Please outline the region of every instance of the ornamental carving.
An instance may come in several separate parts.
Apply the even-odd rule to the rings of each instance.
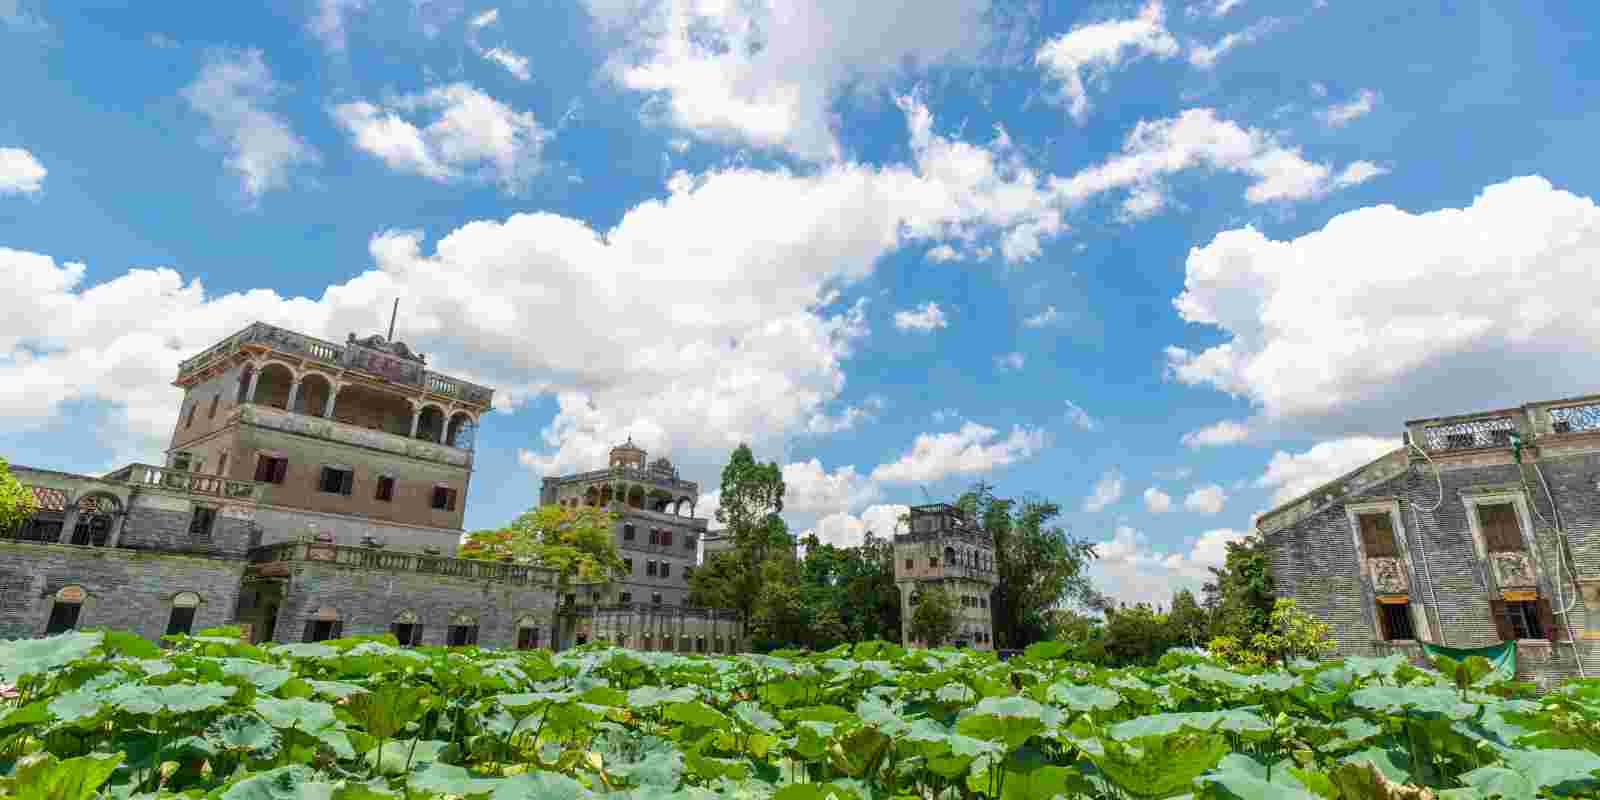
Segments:
[[[1375,589],[1378,594],[1409,594],[1407,574],[1401,561],[1396,558],[1374,558],[1369,560]]]
[[[1491,562],[1493,566],[1496,582],[1501,589],[1516,587],[1532,587],[1537,583],[1531,562],[1525,553],[1515,552],[1500,552],[1491,554]]]

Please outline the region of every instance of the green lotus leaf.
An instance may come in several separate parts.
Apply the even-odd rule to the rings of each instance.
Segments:
[[[1127,740],[1172,734],[1184,729],[1206,731],[1218,729],[1240,732],[1270,732],[1271,728],[1266,722],[1251,712],[1238,709],[1231,709],[1223,711],[1193,712],[1177,712],[1144,716],[1111,726],[1107,733],[1112,739]]]
[[[1050,701],[1062,705],[1075,711],[1108,710],[1114,708],[1123,701],[1121,695],[1110,689],[1101,686],[1057,683],[1050,685],[1047,694]]]
[[[780,730],[782,726],[778,719],[754,703],[746,701],[738,704],[733,708],[734,716],[747,725],[760,731],[769,732]]]
[[[1373,686],[1360,689],[1350,695],[1350,701],[1356,706],[1398,715],[1407,713],[1434,714],[1453,719],[1464,719],[1476,714],[1477,706],[1460,700],[1460,695],[1455,689],[1440,687],[1417,687]]]
[[[440,761],[440,754],[450,746],[450,742],[435,740],[390,740],[366,752],[362,758],[364,763],[377,769],[382,775],[396,776],[405,774],[408,763],[414,771],[421,765]]]
[[[1029,738],[1057,724],[1060,719],[1060,711],[1022,696],[986,697],[962,715],[956,724],[956,731],[961,734],[991,741],[1004,742],[1011,748],[1019,746]]]
[[[1600,768],[1600,756],[1588,750],[1562,749],[1520,750],[1515,749],[1502,752],[1502,758],[1506,766],[1524,776],[1538,789],[1552,788],[1557,794],[1566,794],[1592,787],[1595,782],[1594,772]]]
[[[247,778],[234,785],[221,795],[221,800],[332,800],[335,788],[334,784],[317,780],[316,771],[301,765],[289,765]]]
[[[1369,763],[1376,767],[1388,780],[1398,783],[1406,783],[1411,781],[1412,775],[1409,756],[1401,751],[1375,747],[1371,747],[1346,756],[1340,762],[1348,764],[1362,764]]]
[[[356,694],[368,691],[367,688],[353,683],[334,681],[308,680],[306,681],[316,695],[338,699],[350,697]]]
[[[463,767],[434,761],[426,764],[412,773],[407,780],[407,786],[414,790],[456,796],[483,795],[491,793],[502,783],[502,779],[475,776]]]
[[[236,687],[213,683],[194,683],[156,686],[133,684],[120,685],[106,692],[103,696],[105,702],[121,711],[134,714],[186,714],[205,710],[223,705],[237,692]]]
[[[274,727],[280,729],[294,728],[301,731],[314,732],[333,727],[337,724],[332,705],[325,703],[296,698],[292,699],[283,699],[266,697],[257,699],[254,705],[255,711]]]
[[[56,696],[48,704],[48,712],[62,722],[75,722],[95,717],[107,703],[106,694],[103,690],[81,687]]]
[[[426,687],[408,686],[392,683],[349,697],[345,703],[345,708],[367,733],[380,739],[387,739],[395,736],[408,724],[421,715],[427,708],[431,700],[431,693]]]
[[[1142,737],[1125,741],[1109,740],[1104,742],[1104,752],[1092,760],[1105,776],[1125,792],[1144,798],[1165,798],[1183,794],[1192,787],[1193,780],[1216,766],[1229,749],[1227,739],[1220,734],[1198,731],[1184,732]]]
[[[574,800],[580,797],[588,797],[594,794],[575,780],[565,775],[544,771],[532,771],[503,779],[491,794],[491,800],[525,800],[536,797],[540,800]]]
[[[967,705],[977,699],[976,694],[973,690],[962,684],[952,683],[938,688],[935,692],[935,697],[939,702],[956,705]]]
[[[37,639],[21,639],[0,641],[0,683],[14,684],[23,676],[47,672],[89,656],[102,642],[103,636],[100,632],[87,633],[70,631],[54,636]]]
[[[250,752],[269,752],[276,749],[279,739],[277,731],[269,724],[258,717],[243,715],[232,715],[216,721],[206,732],[206,737],[214,746],[230,750],[240,750]]]
[[[1491,766],[1477,769],[1463,774],[1461,780],[1476,791],[1483,798],[1503,798],[1503,800],[1533,800],[1537,795],[1538,789],[1531,780],[1519,772],[1502,767]]]
[[[292,673],[288,670],[273,665],[241,658],[223,658],[214,662],[221,666],[223,674],[239,676],[249,681],[262,691],[271,692],[277,689],[292,677]]]
[[[1062,657],[1071,651],[1072,644],[1061,641],[1041,641],[1027,646],[1024,651],[1024,656],[1029,660],[1040,661],[1057,659]]]
[[[267,651],[270,656],[294,659],[317,659],[332,658],[339,655],[339,650],[329,645],[320,643],[288,643],[271,646]]]
[[[711,728],[719,728],[730,723],[728,717],[721,712],[699,701],[694,702],[676,703],[666,706],[665,713],[666,718],[685,724]]]
[[[682,686],[670,689],[658,686],[646,686],[629,690],[627,697],[627,705],[635,709],[641,709],[648,708],[663,704],[698,701],[698,693],[691,687]]]
[[[1241,800],[1317,800],[1318,796],[1308,790],[1304,783],[1292,772],[1287,762],[1275,765],[1271,768],[1248,756],[1231,752],[1222,758],[1215,769],[1196,779],[1196,784],[1217,786],[1229,796]]]
[[[18,762],[13,777],[16,800],[89,800],[98,794],[100,788],[122,763],[124,754],[120,752],[111,755],[95,754],[61,760],[47,753],[41,758],[24,759]]]

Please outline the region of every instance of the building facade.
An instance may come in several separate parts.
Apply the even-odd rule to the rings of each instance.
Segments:
[[[902,599],[902,641],[917,647],[927,644],[913,639],[910,632],[912,618],[922,590],[933,585],[942,585],[955,600],[957,622],[952,644],[959,647],[993,649],[992,594],[998,583],[992,538],[957,507],[948,503],[910,507],[909,531],[894,536],[895,577]]]
[[[1400,448],[1259,518],[1256,527],[1266,542],[1277,591],[1330,625],[1339,654],[1419,654],[1421,642],[1468,649],[1515,641],[1518,677],[1549,686],[1568,676],[1600,674],[1595,644],[1600,641],[1600,395],[1528,404],[1517,408],[1407,422]]]
[[[392,633],[404,644],[561,647],[599,637],[675,651],[739,647],[738,624],[724,613],[683,608],[682,597],[694,553],[693,484],[680,481],[665,460],[647,468],[637,447],[618,448],[631,481],[608,483],[634,514],[626,532],[672,529],[630,548],[644,553],[639,580],[576,586],[562,602],[553,573],[532,566],[453,558],[460,541],[478,420],[491,406],[493,390],[426,369],[426,357],[381,336],[349,337],[343,346],[258,322],[181,364],[175,384],[185,391],[165,466],[135,464],[97,478],[14,465],[13,472],[37,500],[38,510],[23,526],[0,536],[0,638],[32,637],[85,626],[132,630],[151,638],[238,623],[252,641],[316,641],[346,635]],[[692,516],[669,515],[650,488],[686,489],[672,499]],[[632,611],[636,591],[655,608]],[[645,562],[672,565],[643,576]]]

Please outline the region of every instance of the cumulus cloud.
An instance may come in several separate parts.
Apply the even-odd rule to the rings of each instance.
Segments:
[[[457,82],[418,94],[395,97],[381,105],[363,100],[338,105],[331,110],[336,121],[352,136],[355,146],[380,159],[393,170],[424,176],[436,181],[475,180],[496,182],[509,191],[514,191],[540,169],[540,152],[550,136],[530,112],[519,112],[469,85]],[[433,117],[423,128],[408,118]]]
[[[874,480],[893,483],[924,482],[937,481],[949,476],[978,474],[1030,458],[1048,444],[1044,430],[1014,426],[1010,434],[1000,439],[998,430],[973,422],[967,422],[958,431],[938,434],[923,433],[917,436],[911,449],[894,462],[878,465],[870,475]]]
[[[484,47],[479,40],[480,33],[484,28],[497,22],[499,13],[498,8],[491,8],[469,19],[467,26],[467,43],[480,57],[503,68],[519,80],[526,81],[531,78],[530,63],[528,58],[504,47]]]
[[[1171,511],[1172,499],[1170,495],[1156,487],[1148,487],[1143,494],[1143,500],[1146,510],[1152,513],[1165,513]]]
[[[989,0],[958,0],[936,3],[902,0],[862,3],[851,0],[759,0],[737,3],[709,3],[698,0],[662,0],[647,3],[588,0],[589,9],[599,26],[625,43],[611,58],[607,71],[622,87],[663,96],[668,122],[707,139],[783,150],[817,162],[841,157],[830,108],[850,90],[882,86],[906,71],[937,63],[963,63],[972,59],[990,41]]]
[[[1377,93],[1369,89],[1362,89],[1356,98],[1344,104],[1335,104],[1317,113],[1317,117],[1328,127],[1340,127],[1371,112],[1374,108],[1378,99]]]
[[[996,367],[1002,371],[1014,371],[1022,369],[1025,363],[1025,358],[1023,354],[1019,352],[1012,352],[1000,355],[994,357]]]
[[[1064,316],[1057,310],[1055,306],[1051,305],[1040,312],[1024,319],[1023,324],[1027,327],[1038,328],[1055,324],[1061,320]]]
[[[348,18],[352,15],[365,9],[368,0],[319,0],[316,13],[307,23],[308,28],[323,44],[329,52],[343,52],[346,48],[346,29]]]
[[[840,467],[831,472],[827,471],[818,459],[814,458],[808,461],[785,464],[782,468],[782,476],[785,484],[784,513],[803,514],[850,511],[878,497],[878,488],[866,475],[858,474],[853,466]]]
[[[1068,399],[1066,402],[1068,422],[1078,428],[1087,431],[1093,431],[1099,429],[1099,422],[1086,411]]]
[[[1538,399],[1570,396],[1583,390],[1571,377],[1600,371],[1600,281],[1594,280],[1594,265],[1600,262],[1600,209],[1593,199],[1557,189],[1544,178],[1524,177],[1489,186],[1469,206],[1413,214],[1384,204],[1339,214],[1320,229],[1289,240],[1271,240],[1252,228],[1225,231],[1187,256],[1185,291],[1173,302],[1183,320],[1218,329],[1225,340],[1197,352],[1176,346],[1168,351],[1169,369],[1182,383],[1211,387],[1250,400],[1255,409],[1249,428],[1325,439],[1394,431],[1407,419],[1507,407]]]
[[[9,194],[30,194],[39,192],[48,171],[29,151],[20,148],[0,147],[0,195]]]
[[[1191,4],[1186,11],[1189,16],[1195,16],[1203,14],[1213,17],[1222,17],[1244,4],[1246,0],[1202,0],[1204,1]]]
[[[1255,487],[1275,490],[1270,504],[1274,507],[1295,499],[1364,465],[1377,459],[1401,446],[1400,439],[1365,436],[1357,436],[1321,442],[1303,452],[1295,453],[1280,451],[1274,453],[1264,473],[1255,483]]]
[[[210,132],[205,141],[226,150],[225,166],[240,177],[242,190],[252,201],[267,191],[288,186],[293,168],[321,162],[319,153],[292,130],[286,118],[267,109],[281,88],[273,78],[259,50],[214,52],[194,82],[180,92],[191,108],[206,118]]]
[[[1188,58],[1192,65],[1201,69],[1209,69],[1215,66],[1216,62],[1229,52],[1239,47],[1254,43],[1282,26],[1282,20],[1275,18],[1266,18],[1242,30],[1226,34],[1213,45],[1195,45],[1191,47]]]
[[[1228,445],[1244,442],[1251,434],[1247,426],[1236,421],[1224,420],[1182,435],[1182,443],[1187,446],[1193,448]]]
[[[1222,528],[1205,531],[1187,544],[1187,550],[1170,550],[1155,547],[1145,534],[1124,524],[1116,528],[1111,539],[1096,543],[1097,558],[1091,562],[1087,571],[1096,588],[1119,602],[1130,604],[1141,602],[1164,606],[1169,604],[1174,592],[1181,589],[1196,591],[1210,578],[1209,568],[1221,566],[1225,560],[1227,542],[1245,539],[1246,533],[1237,530]]]
[[[939,328],[947,327],[947,318],[936,302],[930,302],[916,309],[896,311],[894,315],[894,324],[897,329],[924,332],[930,332]]]
[[[1192,491],[1185,497],[1184,504],[1185,509],[1192,512],[1208,514],[1220,513],[1226,502],[1227,496],[1223,488],[1216,484],[1209,484],[1198,488]]]
[[[1120,499],[1123,493],[1123,479],[1119,471],[1113,468],[1105,472],[1095,485],[1090,495],[1083,502],[1082,509],[1086,512],[1099,512]]]
[[[1126,64],[1148,57],[1164,59],[1176,56],[1181,50],[1179,43],[1165,27],[1163,6],[1160,0],[1150,0],[1134,18],[1109,20],[1080,26],[1044,43],[1035,55],[1036,62],[1051,77],[1059,83],[1069,114],[1080,123],[1087,117],[1090,106],[1086,83],[1104,80],[1106,75]]]
[[[1128,217],[1146,216],[1165,205],[1164,178],[1175,173],[1199,167],[1241,173],[1254,179],[1244,195],[1250,204],[1313,198],[1383,173],[1383,169],[1367,162],[1356,162],[1336,175],[1330,165],[1306,160],[1298,149],[1281,143],[1275,134],[1219,118],[1211,108],[1189,109],[1170,119],[1139,122],[1125,140],[1122,152],[1069,178],[1051,178],[1052,191],[1069,203],[1078,203],[1112,190],[1126,189],[1131,192],[1122,209]]]
[[[909,506],[896,504],[872,505],[864,510],[859,516],[842,512],[828,515],[819,519],[815,525],[801,533],[798,539],[814,533],[821,542],[840,547],[851,547],[860,545],[869,531],[877,538],[892,538],[900,526],[900,519],[909,513]]]

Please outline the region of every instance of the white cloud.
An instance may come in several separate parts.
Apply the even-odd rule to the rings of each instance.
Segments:
[[[1251,434],[1247,426],[1236,421],[1223,420],[1200,429],[1183,434],[1182,443],[1186,446],[1193,448],[1236,444],[1245,441]]]
[[[1282,451],[1275,452],[1264,473],[1254,484],[1259,488],[1270,488],[1276,490],[1269,504],[1274,507],[1295,499],[1366,464],[1371,462],[1401,446],[1399,439],[1362,436],[1320,442],[1305,452],[1293,453]]]
[[[1132,217],[1160,207],[1164,202],[1163,178],[1188,169],[1205,168],[1242,173],[1254,179],[1244,195],[1251,204],[1312,198],[1372,176],[1371,165],[1352,173],[1348,168],[1335,181],[1330,165],[1305,160],[1298,149],[1284,145],[1269,131],[1242,127],[1232,121],[1220,119],[1211,108],[1189,109],[1170,119],[1139,122],[1128,135],[1121,153],[1065,179],[1056,177],[1049,179],[1054,193],[1068,203],[1079,203],[1112,190],[1128,189],[1135,193],[1123,210]]]
[[[818,520],[815,526],[804,531],[796,538],[803,538],[808,534],[815,533],[820,541],[840,547],[860,546],[869,530],[878,538],[892,538],[900,524],[900,518],[909,513],[909,507],[904,505],[887,504],[870,506],[859,516],[842,512],[828,515]]]
[[[1211,69],[1220,58],[1235,49],[1258,41],[1281,26],[1282,20],[1275,18],[1265,18],[1241,31],[1226,34],[1213,45],[1207,46],[1195,44],[1191,47],[1188,56],[1191,65],[1201,69]]]
[[[1227,499],[1227,495],[1222,487],[1216,484],[1210,484],[1191,491],[1185,498],[1184,503],[1185,509],[1192,512],[1208,514],[1219,513],[1223,509]]]
[[[784,150],[813,161],[838,159],[842,155],[832,127],[831,107],[851,90],[879,87],[910,70],[936,63],[961,63],[972,59],[989,40],[988,0],[955,0],[931,4],[912,0],[860,3],[855,0],[755,0],[741,3],[673,0],[646,3],[589,0],[590,11],[603,29],[619,33],[627,44],[612,57],[608,71],[624,88],[662,94],[670,123],[705,138]]]
[[[1154,548],[1145,534],[1124,524],[1116,528],[1111,539],[1096,543],[1097,558],[1091,561],[1087,571],[1096,588],[1117,601],[1130,604],[1144,602],[1165,607],[1170,603],[1173,593],[1181,588],[1196,592],[1211,576],[1208,568],[1221,566],[1225,562],[1227,542],[1245,539],[1245,532],[1225,528],[1206,531],[1188,543],[1188,551],[1174,551]]]
[[[1170,495],[1156,487],[1148,487],[1143,494],[1143,500],[1146,510],[1152,513],[1165,513],[1171,511],[1172,499]]]
[[[1340,127],[1372,111],[1378,99],[1378,95],[1370,89],[1362,89],[1354,100],[1346,103],[1333,105],[1322,111],[1317,112],[1317,116],[1327,127]]]
[[[1023,354],[1019,352],[1011,352],[999,356],[995,356],[994,360],[997,368],[1003,371],[1014,371],[1022,369],[1025,363],[1025,358]]]
[[[915,309],[898,311],[894,313],[894,324],[897,329],[930,332],[936,329],[947,327],[947,320],[944,313],[935,302],[930,301],[924,305]]]
[[[804,514],[851,511],[877,498],[879,490],[866,475],[858,474],[853,466],[845,466],[828,473],[819,460],[814,458],[809,461],[785,464],[782,468],[782,475],[785,485],[784,505],[786,514]]]
[[[0,195],[11,193],[20,194],[30,194],[39,192],[48,171],[29,151],[20,148],[0,147]]]
[[[1187,12],[1189,16],[1196,16],[1202,13],[1215,18],[1219,18],[1228,14],[1235,9],[1243,5],[1246,0],[1204,0],[1206,1],[1192,4],[1188,7]]]
[[[348,17],[365,9],[368,0],[319,0],[317,12],[307,23],[309,30],[323,42],[325,48],[331,52],[343,52],[346,47],[346,29]]]
[[[1073,425],[1085,431],[1093,431],[1099,428],[1099,422],[1086,411],[1071,401],[1065,401],[1067,408],[1067,420]]]
[[[959,260],[960,256],[957,250],[949,244],[941,244],[929,249],[925,255],[928,260],[941,263]]]
[[[1160,59],[1172,58],[1181,51],[1180,45],[1165,27],[1163,6],[1160,0],[1150,0],[1134,18],[1112,20],[1080,26],[1044,43],[1035,55],[1036,62],[1059,83],[1070,115],[1081,123],[1090,109],[1086,83],[1090,81],[1104,81],[1106,74],[1126,64],[1150,56]]]
[[[999,430],[968,421],[958,431],[938,434],[922,433],[917,436],[911,449],[894,462],[878,465],[870,475],[874,480],[893,483],[931,482],[955,475],[977,475],[1030,458],[1048,444],[1047,434],[1042,430],[1014,426],[1009,436],[998,440]]]
[[[496,47],[481,51],[481,55],[486,59],[501,66],[520,80],[525,81],[530,79],[529,59],[508,49]]]
[[[281,88],[273,78],[259,50],[214,52],[194,82],[180,92],[192,109],[206,118],[209,125],[208,140],[229,152],[224,164],[240,177],[242,190],[252,201],[267,191],[288,185],[292,171],[296,166],[320,163],[320,156],[314,148],[293,132],[286,118],[266,109]]]
[[[496,182],[509,191],[515,191],[540,169],[540,152],[550,136],[530,112],[518,112],[467,84],[458,83],[429,90],[425,93],[395,97],[382,106],[364,100],[342,104],[331,110],[336,121],[353,136],[355,146],[383,160],[390,168],[443,182],[464,179]],[[405,118],[433,114],[433,119],[423,128]]]
[[[1123,479],[1120,473],[1114,468],[1106,471],[1096,483],[1090,496],[1085,499],[1081,509],[1086,512],[1099,512],[1120,499],[1123,493]]]
[[[468,22],[469,29],[479,29],[495,23],[498,19],[499,12],[498,8],[490,8],[472,17]]]
[[[1196,352],[1171,347],[1168,364],[1179,382],[1212,387],[1249,400],[1255,408],[1251,430],[1327,438],[1396,430],[1407,419],[1514,406],[1532,400],[1570,396],[1583,390],[1572,376],[1600,373],[1600,283],[1593,274],[1600,257],[1600,209],[1593,199],[1558,190],[1541,177],[1524,177],[1489,186],[1467,207],[1413,214],[1384,204],[1337,215],[1322,228],[1283,242],[1271,240],[1252,228],[1227,231],[1188,253],[1185,291],[1173,302],[1184,321],[1213,326],[1226,335],[1221,343]]]
[[[1023,322],[1024,326],[1036,328],[1043,327],[1054,324],[1060,321],[1064,316],[1052,305],[1047,307],[1037,314],[1025,318]]]

